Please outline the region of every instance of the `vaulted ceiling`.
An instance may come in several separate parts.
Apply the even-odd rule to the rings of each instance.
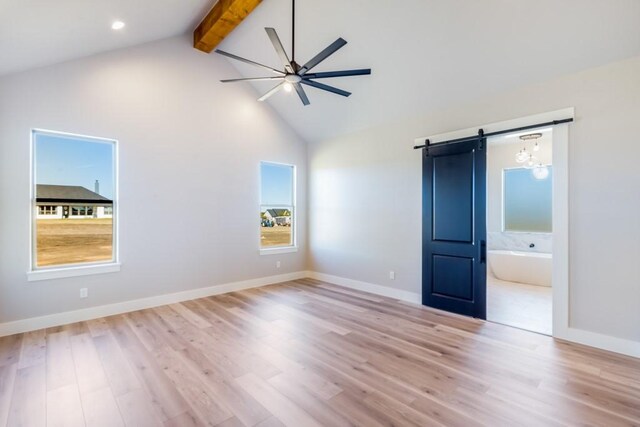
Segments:
[[[296,59],[302,64],[338,37],[346,39],[349,43],[315,69],[321,71],[372,67],[372,76],[329,79],[324,82],[354,93],[347,99],[311,88],[307,92],[312,104],[304,108],[295,94],[278,93],[267,101],[308,141],[320,140],[402,117],[476,100],[493,93],[640,54],[640,1],[633,0],[364,0],[296,0]],[[225,50],[275,67],[280,64],[264,30],[265,25],[275,27],[288,50],[291,38],[291,0],[265,0],[219,47]],[[264,75],[260,69],[233,62],[244,77]],[[254,84],[260,93],[267,91],[273,84],[261,82]]]
[[[303,107],[295,94],[278,93],[268,101],[299,134],[309,141],[321,140],[381,123],[471,101],[508,89],[640,54],[640,0],[327,0],[296,0],[296,61],[302,64],[340,36],[349,43],[315,69],[321,71],[372,67],[372,76],[332,79],[324,82],[354,93],[347,98],[308,88],[311,106]],[[213,4],[214,0],[18,0],[0,0],[0,75],[184,33],[191,33]],[[278,58],[264,30],[266,26],[275,27],[288,51],[291,43],[291,0],[264,0],[219,47],[236,54],[280,69]],[[260,69],[233,62],[239,74],[228,78],[264,75]],[[127,25],[122,32],[112,32],[110,22],[123,19]],[[257,94],[266,92],[272,85],[262,82],[254,84]]]
[[[192,31],[214,4],[216,0],[0,0],[0,75],[77,58],[97,53],[135,45]],[[122,20],[127,25],[122,30],[114,32],[110,25],[117,20]]]

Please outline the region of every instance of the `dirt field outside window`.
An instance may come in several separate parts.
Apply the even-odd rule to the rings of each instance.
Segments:
[[[36,229],[37,241],[37,267],[93,262],[110,261],[113,257],[113,224],[110,218],[100,219],[54,219],[38,220]]]
[[[261,227],[261,247],[268,247],[287,246],[292,245],[292,227],[288,226],[276,226],[272,227]]]

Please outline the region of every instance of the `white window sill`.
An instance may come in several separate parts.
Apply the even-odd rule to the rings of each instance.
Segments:
[[[298,251],[298,248],[295,246],[290,246],[288,247],[269,248],[267,249],[260,249],[260,255],[271,255],[289,253],[293,253]]]
[[[27,272],[27,277],[28,281],[37,281],[63,278],[81,276],[99,274],[111,273],[120,271],[120,263],[110,263],[106,264],[97,264],[82,266],[64,267],[39,270],[35,270]]]

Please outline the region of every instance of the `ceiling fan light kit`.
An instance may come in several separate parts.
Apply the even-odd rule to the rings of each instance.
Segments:
[[[294,60],[295,46],[295,0],[292,0],[292,59],[289,58],[274,28],[267,27],[265,30],[275,49],[284,68],[283,71],[258,63],[218,49],[214,52],[232,59],[265,69],[271,72],[277,76],[232,79],[220,80],[224,83],[237,82],[266,81],[272,80],[278,84],[257,100],[264,101],[282,89],[290,93],[294,88],[304,106],[309,105],[310,102],[302,85],[309,86],[343,96],[348,97],[351,93],[338,88],[315,81],[317,79],[364,75],[371,75],[371,69],[358,69],[312,73],[308,72],[342,47],[347,44],[346,40],[339,38],[306,63],[301,66]]]

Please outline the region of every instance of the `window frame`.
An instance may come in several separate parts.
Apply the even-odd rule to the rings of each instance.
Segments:
[[[119,141],[114,138],[108,138],[36,128],[31,128],[30,133],[30,178],[29,182],[30,212],[29,216],[30,222],[29,264],[27,272],[27,281],[36,281],[115,272],[120,271],[119,230]],[[37,267],[37,232],[36,228],[38,213],[38,207],[36,203],[36,138],[39,134],[97,143],[111,144],[112,148],[113,175],[114,185],[112,209],[113,209],[112,220],[112,256],[111,260],[92,262],[56,265],[41,267]]]
[[[262,213],[263,208],[270,209],[290,209],[292,222],[291,229],[292,236],[290,245],[274,246],[262,248],[261,235],[261,230],[262,226],[258,222],[258,246],[260,255],[267,255],[298,252],[297,239],[297,208],[296,204],[297,200],[297,166],[294,164],[265,160],[261,160],[258,165],[258,181],[259,197],[258,214]],[[270,205],[262,204],[262,164],[290,167],[292,168],[292,205]]]
[[[501,229],[503,233],[522,234],[528,234],[551,235],[553,234],[553,184],[552,187],[552,231],[533,231],[511,230],[506,229],[506,172],[509,170],[523,169],[524,170],[531,170],[522,166],[511,167],[503,168],[501,173],[502,177],[501,182],[502,189],[501,202]],[[550,169],[554,166],[549,163],[542,164]],[[553,179],[553,169],[551,169],[551,174],[547,179]]]

